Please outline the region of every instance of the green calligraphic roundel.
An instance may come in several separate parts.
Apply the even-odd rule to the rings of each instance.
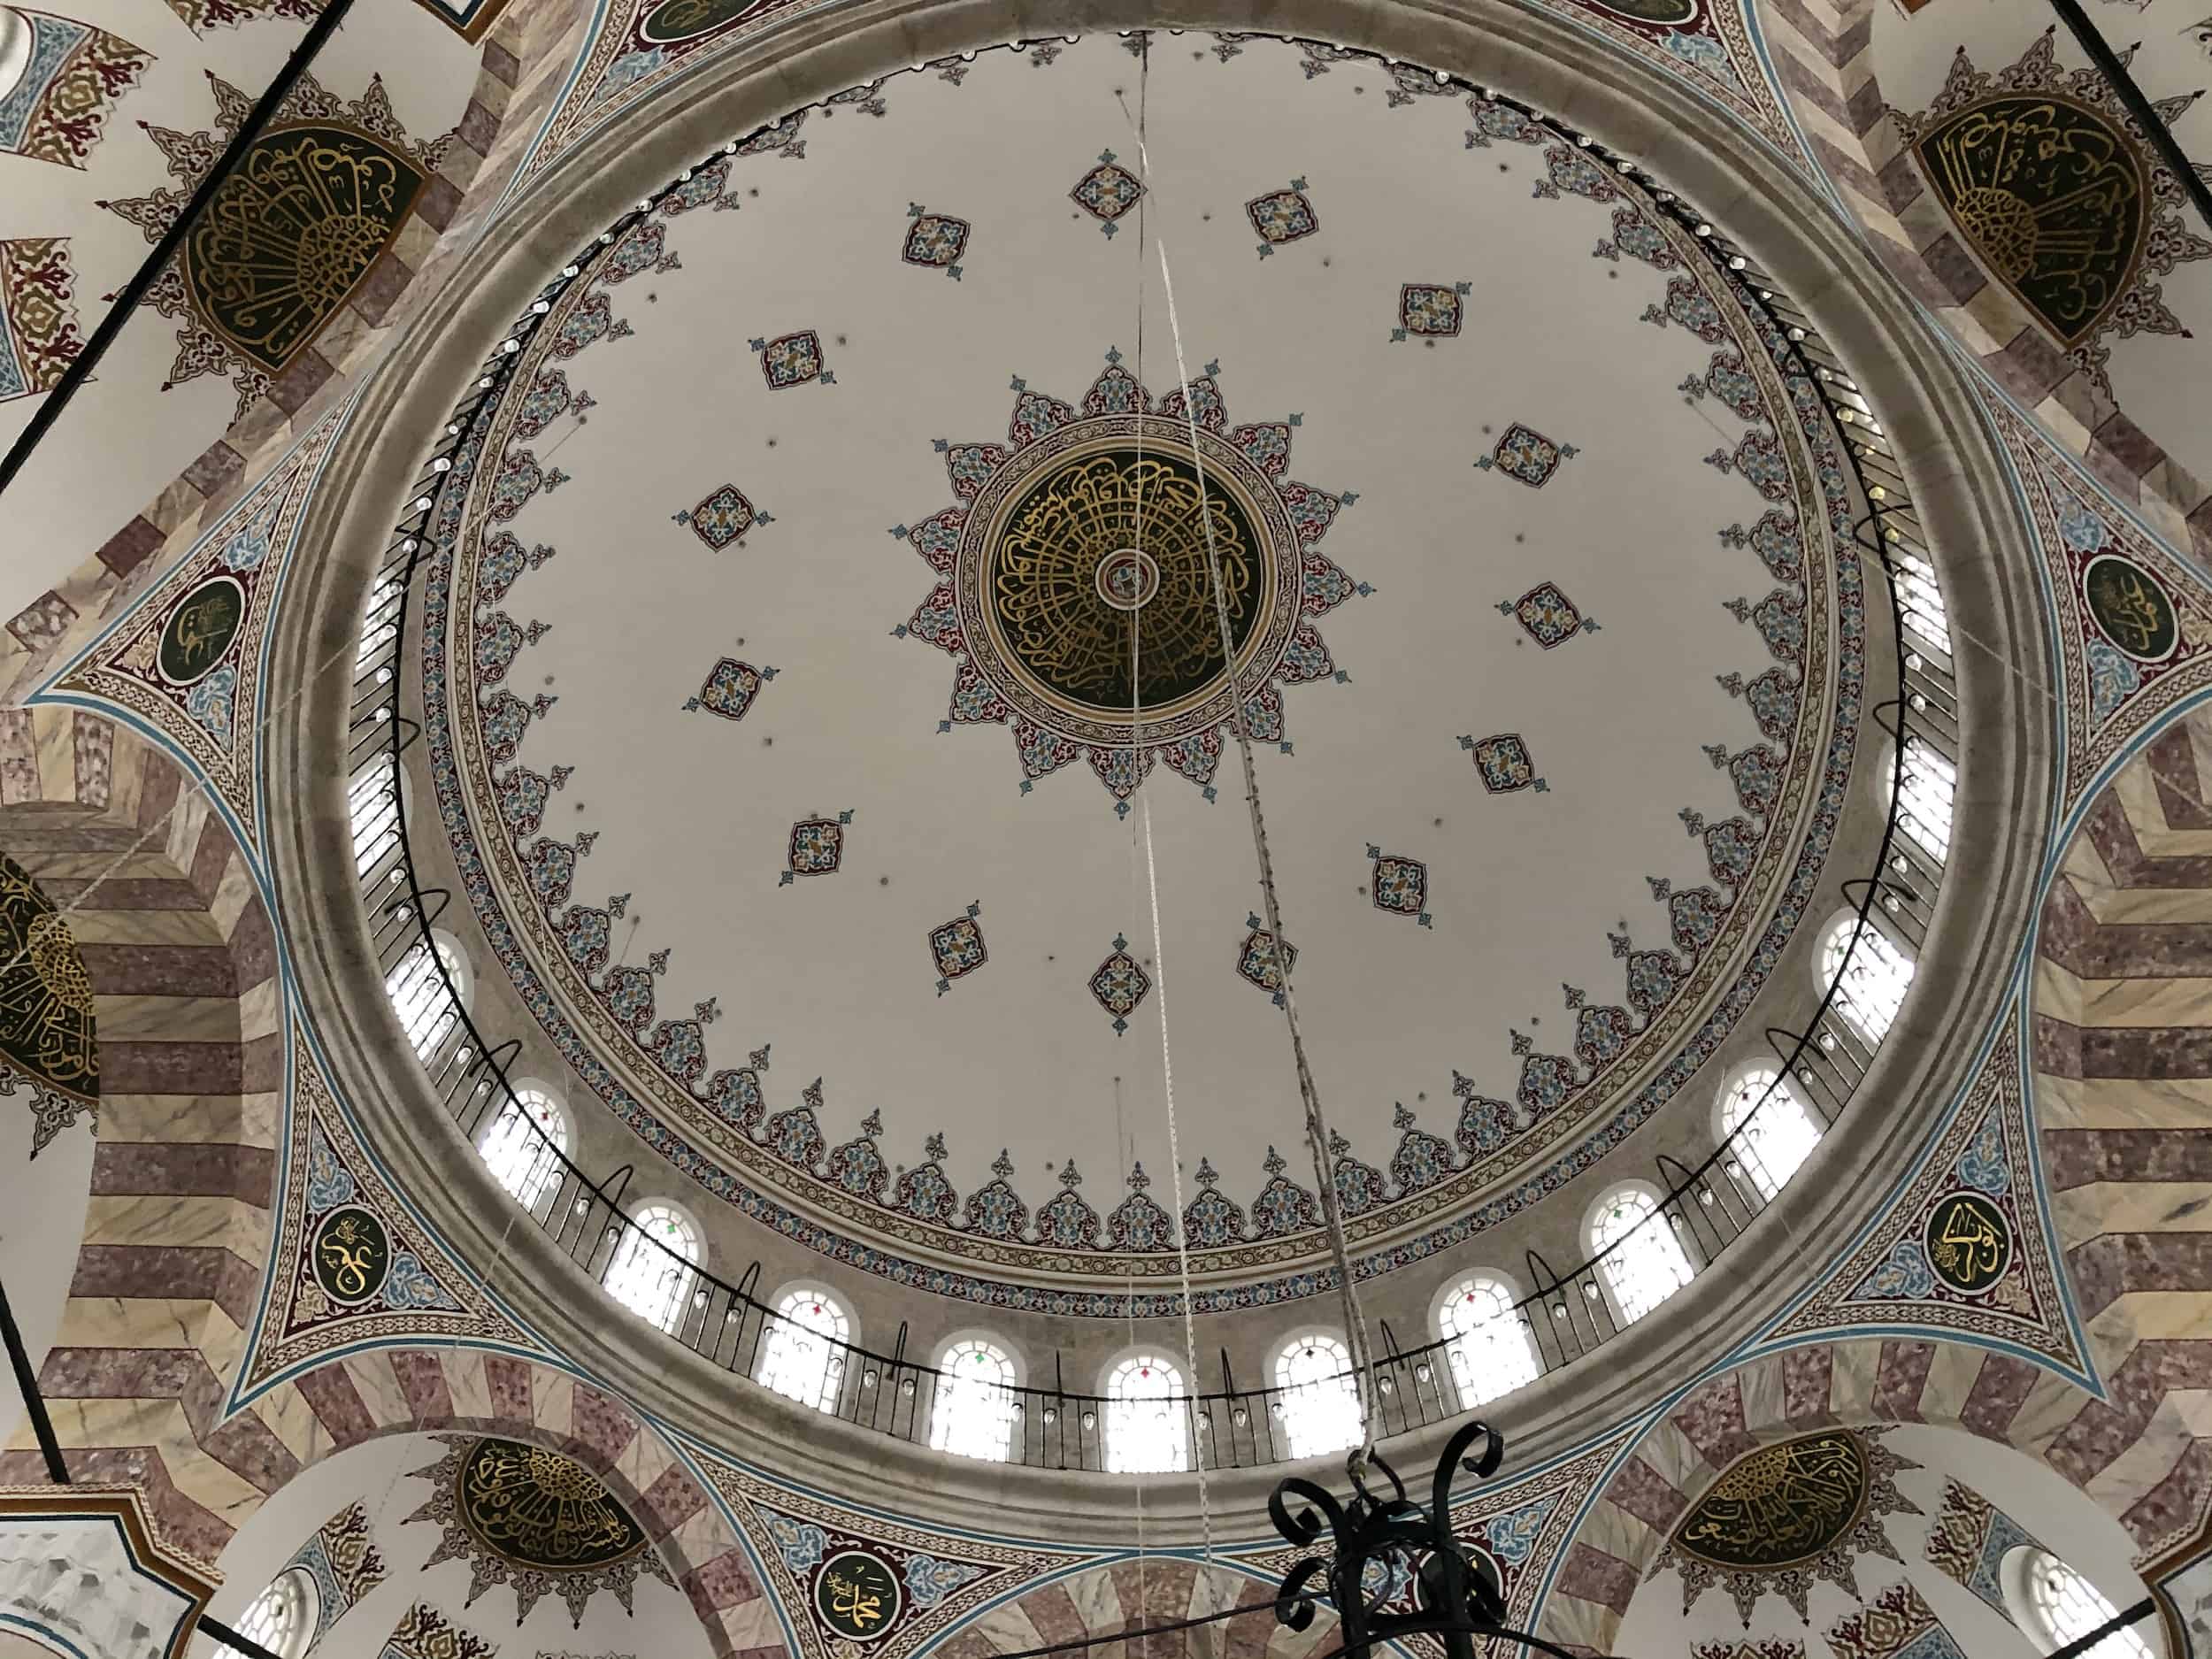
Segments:
[[[342,1306],[357,1306],[373,1298],[383,1286],[391,1264],[391,1246],[388,1231],[372,1211],[349,1204],[331,1211],[317,1229],[311,1256],[312,1270],[318,1284],[332,1301]]]
[[[667,45],[687,41],[724,27],[764,8],[772,0],[665,0],[643,18],[639,24],[639,37],[649,44]]]
[[[1983,1194],[1961,1190],[1939,1200],[1924,1229],[1924,1246],[1932,1271],[1941,1284],[1963,1294],[1978,1294],[1990,1289],[2002,1278],[2010,1262],[2013,1247],[2009,1223],[2001,1210]]]
[[[217,574],[200,583],[173,609],[163,627],[157,648],[157,666],[163,678],[176,686],[189,686],[205,676],[221,661],[245,619],[248,598],[242,584],[231,575]]]
[[[824,1563],[815,1581],[814,1598],[817,1613],[826,1625],[841,1636],[854,1641],[872,1641],[886,1634],[895,1623],[903,1602],[898,1577],[886,1562],[870,1551],[854,1548],[833,1555]]]
[[[2129,559],[2108,553],[2092,560],[2083,573],[2085,602],[2098,631],[2116,648],[2138,662],[2161,663],[2173,653],[2178,642],[2178,621],[2171,596],[2159,580]]]
[[[1784,1569],[1811,1561],[1851,1534],[1864,1508],[1870,1483],[1869,1459],[1859,1440],[1848,1431],[1835,1428],[1752,1451],[1724,1471],[1678,1524],[1674,1540],[1678,1550],[1723,1568],[1755,1571]]]

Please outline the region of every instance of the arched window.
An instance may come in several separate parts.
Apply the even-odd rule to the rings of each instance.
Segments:
[[[841,1304],[826,1291],[810,1285],[790,1287],[780,1300],[762,1337],[756,1379],[780,1394],[822,1411],[835,1411],[839,1402],[851,1333],[850,1318]]]
[[[987,1338],[974,1337],[955,1340],[941,1355],[936,1366],[940,1373],[932,1409],[930,1443],[933,1448],[964,1456],[994,1461],[1008,1461],[1017,1412],[1016,1370],[1010,1354]]]
[[[1729,1156],[1763,1198],[1771,1199],[1792,1177],[1819,1142],[1821,1133],[1791,1086],[1772,1065],[1756,1064],[1740,1071],[1724,1092],[1720,1112],[1720,1134],[1729,1144]]]
[[[1922,738],[1909,733],[1905,739],[1899,798],[1899,827],[1939,864],[1946,858],[1952,829],[1956,771],[1954,764]],[[1894,770],[1885,781],[1886,787],[1898,780]]]
[[[386,988],[395,1010],[418,1056],[426,1064],[458,1025],[460,1010],[468,1002],[472,979],[466,958],[451,937],[441,932],[432,933],[430,948],[419,941],[408,949],[387,975]],[[459,1002],[446,989],[449,979]],[[437,970],[442,964],[445,971],[443,978]]]
[[[491,1173],[525,1209],[533,1210],[558,1187],[563,1172],[562,1159],[569,1148],[570,1128],[566,1115],[554,1096],[541,1086],[527,1082],[518,1085],[512,1096],[478,1138],[478,1148]]]
[[[1462,1410],[1501,1396],[1535,1379],[1540,1369],[1509,1286],[1495,1277],[1478,1274],[1452,1286],[1437,1308],[1437,1322]]]
[[[1353,1447],[1363,1439],[1359,1397],[1349,1354],[1343,1341],[1326,1332],[1310,1331],[1296,1334],[1278,1354],[1273,1367],[1277,1409],[1290,1457],[1302,1458]]]
[[[317,1594],[312,1578],[304,1568],[293,1568],[280,1574],[240,1614],[234,1627],[240,1634],[257,1642],[281,1659],[298,1659],[313,1631],[317,1614]],[[240,1651],[225,1645],[218,1650],[224,1655],[236,1655]]]
[[[1601,1198],[1588,1225],[1588,1245],[1594,1256],[1602,1253],[1600,1270],[1624,1322],[1634,1322],[1659,1305],[1694,1278],[1694,1268],[1668,1221],[1658,1214],[1658,1197],[1643,1187],[1622,1185]]]
[[[1820,956],[1822,985],[1838,985],[1832,1006],[1864,1041],[1878,1045],[1896,1017],[1913,977],[1914,964],[1872,921],[1862,922],[1853,911],[1832,919],[1824,938]]]
[[[2001,1568],[2005,1599],[2016,1621],[2047,1654],[2071,1645],[2115,1617],[2118,1610],[2083,1574],[2044,1548],[2020,1546],[2007,1556]],[[2086,1650],[2082,1659],[2153,1659],[2153,1649],[2135,1625],[2117,1630]]]
[[[405,563],[387,566],[372,585],[365,601],[363,631],[357,649],[357,672],[363,671],[396,639],[398,617],[407,569]]]
[[[702,1258],[703,1242],[697,1225],[688,1215],[670,1202],[659,1202],[641,1206],[623,1230],[602,1283],[618,1302],[667,1332],[675,1330],[696,1277],[693,1270]]]
[[[1888,549],[1895,577],[1895,591],[1908,629],[1947,657],[1952,652],[1947,624],[1947,611],[1932,567],[1924,557],[1893,543]]]
[[[387,753],[370,762],[352,778],[349,788],[349,821],[357,875],[365,878],[399,847],[402,799],[397,762]]]
[[[1105,1468],[1111,1472],[1147,1473],[1181,1471],[1190,1467],[1190,1441],[1185,1383],[1179,1366],[1161,1355],[1148,1350],[1122,1359],[1109,1374],[1106,1389],[1108,1403],[1103,1455]]]

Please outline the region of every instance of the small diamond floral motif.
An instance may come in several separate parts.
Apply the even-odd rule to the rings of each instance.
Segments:
[[[1479,469],[1496,469],[1532,488],[1541,488],[1555,474],[1563,460],[1575,457],[1579,451],[1571,444],[1558,444],[1517,422],[1509,426],[1490,455],[1479,457],[1475,464]]]
[[[1071,192],[1071,200],[1102,222],[1102,232],[1110,238],[1117,232],[1117,221],[1135,207],[1146,188],[1137,177],[1117,165],[1114,152],[1108,150],[1101,153],[1099,163],[1085,174]]]
[[[1496,607],[1501,613],[1514,617],[1532,640],[1548,651],[1581,632],[1596,633],[1601,627],[1595,618],[1582,614],[1555,585],[1547,580],[1528,591],[1517,601],[1501,601]]]
[[[902,260],[908,264],[943,269],[956,281],[964,273],[958,261],[963,256],[972,228],[966,220],[928,212],[920,204],[910,204],[908,211],[913,222],[909,226],[902,250]]]
[[[1306,180],[1299,178],[1292,180],[1288,188],[1266,194],[1246,204],[1246,211],[1262,241],[1257,251],[1260,257],[1269,257],[1277,247],[1313,234],[1318,228],[1317,216],[1305,194]]]
[[[1490,793],[1507,793],[1532,787],[1540,794],[1549,790],[1545,780],[1536,775],[1527,747],[1519,734],[1505,733],[1478,740],[1463,734],[1458,741],[1463,749],[1471,751],[1476,767],[1485,787]]]
[[[1240,948],[1236,972],[1249,982],[1269,993],[1278,1007],[1283,1004],[1282,983],[1285,972],[1294,971],[1298,954],[1296,947],[1286,941],[1279,942],[1267,931],[1257,914],[1247,914],[1248,934]]]
[[[749,342],[750,349],[760,356],[763,373],[771,389],[780,389],[818,380],[823,385],[835,384],[835,377],[825,365],[819,337],[814,331],[807,330],[770,340],[756,337]]]
[[[1392,331],[1392,342],[1402,342],[1410,336],[1434,338],[1455,336],[1461,330],[1463,299],[1471,293],[1471,283],[1462,281],[1450,286],[1409,284],[1402,286],[1398,326]]]
[[[797,877],[835,873],[841,866],[844,828],[851,823],[855,812],[848,809],[832,818],[811,815],[794,824],[789,836],[787,866],[780,877],[779,887],[790,886]]]
[[[710,550],[718,552],[741,541],[750,528],[773,522],[772,516],[757,510],[733,485],[725,484],[695,506],[672,515],[672,522],[687,526]]]
[[[1112,1027],[1118,1035],[1127,1030],[1127,1017],[1142,1002],[1151,987],[1151,980],[1140,964],[1127,953],[1125,937],[1118,934],[1113,942],[1113,950],[1089,979],[1089,989],[1095,999],[1112,1017]]]
[[[698,694],[684,703],[684,711],[705,710],[732,721],[741,720],[750,709],[764,682],[779,672],[773,668],[757,668],[727,657],[719,660],[708,675]]]
[[[1399,856],[1383,853],[1379,846],[1370,843],[1366,852],[1375,866],[1371,890],[1375,909],[1411,917],[1423,927],[1432,927],[1432,917],[1425,909],[1427,872],[1425,863]]]
[[[987,962],[987,954],[979,924],[979,902],[971,902],[964,914],[931,931],[928,942],[940,976],[935,986],[940,997],[949,990],[952,980],[973,972]]]

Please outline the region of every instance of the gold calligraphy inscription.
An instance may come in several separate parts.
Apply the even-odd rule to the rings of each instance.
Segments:
[[[163,676],[176,685],[188,685],[205,676],[215,666],[235,637],[244,616],[246,603],[244,588],[232,577],[219,576],[201,584],[177,606],[164,626],[157,651],[157,664]]]
[[[80,1103],[96,1104],[99,1091],[92,985],[68,925],[25,870],[0,853],[0,1060]]]
[[[1048,472],[1012,506],[991,557],[987,595],[1010,657],[1050,692],[1087,709],[1126,718],[1133,705],[1162,710],[1209,690],[1224,673],[1224,659],[1211,572],[1217,561],[1233,644],[1240,649],[1256,623],[1264,589],[1262,542],[1235,497],[1212,476],[1202,480],[1187,458],[1133,449],[1074,458]]]
[[[314,1264],[317,1280],[332,1299],[344,1304],[362,1302],[380,1288],[390,1262],[389,1240],[381,1224],[368,1211],[353,1206],[334,1211],[322,1225],[317,1241]]]
[[[1869,1463],[1863,1446],[1848,1430],[1828,1430],[1749,1453],[1722,1473],[1679,1524],[1674,1538],[1678,1549],[1713,1564],[1737,1569],[1782,1569],[1816,1558],[1850,1533],[1864,1507],[1869,1484]]]
[[[1952,1288],[1970,1294],[1986,1290],[2001,1279],[2009,1263],[2011,1250],[2010,1227],[2001,1210],[1980,1194],[1960,1192],[1939,1201],[1927,1225],[1924,1244],[1930,1264],[1937,1278]]]
[[[1934,193],[1961,233],[1994,273],[2062,343],[2071,346],[2091,334],[2133,281],[2151,208],[2144,165],[2119,128],[2102,114],[2069,99],[2047,95],[1998,96],[1972,105],[1929,128],[1916,146],[1920,165]]]
[[[468,1529],[487,1549],[512,1563],[553,1571],[579,1571],[620,1561],[645,1548],[646,1533],[595,1475],[567,1456],[509,1440],[487,1439],[478,1441],[461,1463],[457,1480],[457,1508]]]
[[[670,44],[686,41],[740,20],[769,4],[769,0],[667,0],[642,18],[638,27],[641,39],[651,44]]]
[[[902,1594],[896,1577],[886,1563],[869,1551],[848,1548],[832,1556],[823,1568],[815,1586],[815,1605],[823,1620],[838,1634],[855,1641],[869,1641],[887,1632],[902,1608]]]
[[[278,373],[318,333],[395,237],[426,179],[418,165],[375,137],[356,130],[313,126],[284,128],[258,138],[219,188],[187,239],[182,262],[189,293],[210,325],[258,366]]]
[[[2084,597],[2094,625],[2119,649],[2139,661],[2158,662],[2170,654],[2178,640],[2177,618],[2170,595],[2160,582],[2130,561],[2112,554],[2093,559],[2084,572]]]

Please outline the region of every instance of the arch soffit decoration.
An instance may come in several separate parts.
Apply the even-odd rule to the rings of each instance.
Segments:
[[[1978,361],[1990,381],[2035,415],[2172,546],[2212,557],[2212,487],[2191,476],[2121,411],[2097,376],[2077,365],[2005,283],[1991,283],[1958,245],[1958,228],[1924,185],[1903,129],[1892,119],[1875,73],[1871,44],[1877,0],[1810,0],[1804,5],[1762,7],[1762,37],[1777,56],[1779,82],[1832,190],[1865,233],[1871,248],[1898,279]],[[1982,396],[1994,405],[2002,400],[1986,388]]]

